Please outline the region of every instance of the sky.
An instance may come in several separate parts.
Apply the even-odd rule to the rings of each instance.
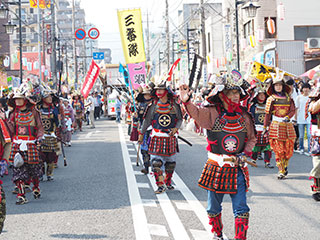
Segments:
[[[98,40],[99,48],[111,48],[112,52],[112,63],[124,62],[124,60],[119,32],[117,16],[117,10],[122,10],[132,8],[141,8],[143,23],[143,28],[146,28],[147,20],[147,10],[149,13],[149,20],[150,32],[155,32],[165,31],[164,26],[165,0],[81,0],[81,7],[85,10],[86,18],[86,23],[92,23],[99,29],[100,33]],[[183,3],[197,3],[201,0],[169,0],[169,16],[174,22],[178,22],[178,10],[182,8]]]

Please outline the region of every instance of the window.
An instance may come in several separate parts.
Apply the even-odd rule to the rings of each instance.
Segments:
[[[264,19],[265,25],[264,23],[265,27],[265,37],[266,39],[271,38],[277,38],[277,26],[276,17],[272,17],[270,18],[274,21],[275,27],[275,32],[274,34],[270,34],[268,30],[267,22],[269,18],[267,17],[265,17]]]
[[[307,40],[307,38],[320,38],[320,26],[294,26],[294,40],[302,40],[306,42]]]
[[[34,13],[34,9],[30,7],[30,14],[33,14]]]

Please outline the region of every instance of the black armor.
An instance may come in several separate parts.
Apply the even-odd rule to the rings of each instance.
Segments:
[[[243,152],[245,144],[246,135],[247,129],[246,131],[245,121],[242,115],[237,113],[225,113],[216,119],[215,123],[212,129],[207,131],[208,141],[210,145],[210,149],[212,153],[219,154],[227,154],[232,155],[237,154]]]

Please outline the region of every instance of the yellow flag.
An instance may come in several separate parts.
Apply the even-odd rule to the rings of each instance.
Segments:
[[[32,8],[37,8],[37,0],[29,0],[30,6]]]
[[[127,64],[134,63],[138,63],[146,61],[143,36],[142,24],[141,15],[141,9],[130,9],[132,10],[128,10],[118,11],[118,20],[120,33],[125,60]]]
[[[264,82],[266,79],[271,78],[270,71],[273,72],[274,72],[273,68],[265,65],[258,62],[254,62],[252,65],[251,69],[251,73],[250,75],[255,78],[261,81],[262,82]]]
[[[268,79],[273,77],[269,74],[272,73],[276,73],[276,71],[275,67],[268,66],[255,61],[252,65],[251,68],[251,72],[250,76],[255,78],[263,82]],[[285,72],[284,76],[289,76],[295,79],[298,79],[296,78],[298,77],[293,74],[286,72]],[[283,70],[279,70],[282,71],[283,73]]]
[[[39,8],[43,9],[48,8],[50,8],[50,0],[39,0],[39,4]],[[32,8],[37,8],[37,2],[38,0],[29,0],[30,6]]]

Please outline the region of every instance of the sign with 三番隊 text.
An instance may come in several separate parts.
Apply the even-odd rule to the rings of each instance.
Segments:
[[[145,52],[144,47],[143,34],[141,16],[141,9],[132,9],[128,10],[118,11],[118,20],[120,33],[125,60],[127,64],[134,63],[138,63],[145,62],[146,60]]]

